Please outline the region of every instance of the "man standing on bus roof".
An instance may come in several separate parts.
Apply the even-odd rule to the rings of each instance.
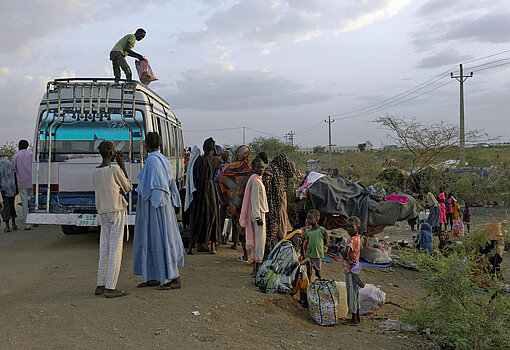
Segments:
[[[112,62],[114,75],[116,80],[118,80],[121,78],[121,74],[120,67],[124,71],[127,80],[132,80],[132,73],[130,68],[125,58],[127,56],[138,58],[139,60],[143,60],[144,56],[133,51],[132,50],[136,42],[141,40],[145,37],[146,33],[145,29],[140,28],[136,30],[135,34],[128,34],[121,38],[115,45],[112,49],[110,53],[110,59]]]

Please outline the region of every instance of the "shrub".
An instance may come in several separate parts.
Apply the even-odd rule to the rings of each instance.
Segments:
[[[487,241],[487,234],[479,233],[467,237],[462,245],[456,246],[449,255],[443,256],[437,249],[430,254],[416,253],[405,253],[405,259],[414,262],[419,266],[421,275],[425,278],[424,287],[428,293],[428,297],[407,305],[404,318],[407,322],[431,329],[434,339],[442,346],[452,346],[458,349],[510,349],[510,334],[507,327],[510,323],[510,298],[508,293],[502,291],[500,281],[495,277],[488,274],[480,261],[479,247]]]

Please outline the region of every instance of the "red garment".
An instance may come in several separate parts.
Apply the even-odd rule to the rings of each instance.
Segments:
[[[347,259],[342,259],[342,268],[344,273],[351,273],[351,270],[354,264],[356,264],[359,262],[360,254],[360,235],[356,235],[349,238],[346,245],[344,249],[351,248],[348,254]]]
[[[449,207],[447,213],[453,213],[454,211],[454,204],[455,202],[451,196],[447,201],[449,203]]]
[[[235,218],[239,218],[246,185],[253,172],[253,171],[249,163],[250,150],[248,146],[241,146],[237,149],[234,161],[222,170],[220,172],[217,176],[218,188],[219,196],[221,203],[227,206],[227,215]]]

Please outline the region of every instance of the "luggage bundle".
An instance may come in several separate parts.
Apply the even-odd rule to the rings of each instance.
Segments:
[[[143,59],[145,60],[136,60],[135,64],[138,74],[140,80],[144,85],[148,86],[150,82],[157,80],[158,80],[154,74],[147,59]]]
[[[320,326],[328,326],[338,324],[339,304],[340,296],[339,289],[333,279],[320,279],[316,278],[310,283],[307,294],[310,315]]]

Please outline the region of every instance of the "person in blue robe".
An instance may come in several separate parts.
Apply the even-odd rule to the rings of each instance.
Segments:
[[[172,171],[170,163],[167,158],[160,153],[161,139],[157,132],[149,132],[146,136],[145,145],[148,155],[143,168],[138,176],[139,181],[137,189],[138,195],[134,233],[133,254],[133,274],[142,276],[142,282],[137,287],[158,286],[158,289],[177,289],[182,287],[179,271],[184,265],[184,247],[179,231],[174,207],[181,207],[180,197]]]

